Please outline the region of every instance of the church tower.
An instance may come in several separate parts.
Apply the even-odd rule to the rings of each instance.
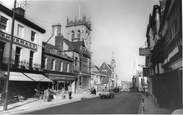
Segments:
[[[116,63],[114,57],[114,51],[112,54],[111,65],[112,73],[116,74]],[[114,74],[112,77],[115,78]]]
[[[83,19],[78,19],[77,21],[76,16],[74,21],[70,21],[68,17],[67,19],[67,23],[66,28],[68,29],[67,34],[67,39],[72,42],[83,41],[84,41],[86,47],[89,52],[91,47],[90,44],[91,46],[91,37],[90,32],[92,31],[91,28],[91,23],[90,19],[87,20],[85,15],[81,18]]]
[[[111,66],[111,70],[112,72],[111,76],[112,84],[112,88],[118,87],[117,86],[117,80],[116,67],[116,62],[114,56],[114,52],[112,52]]]

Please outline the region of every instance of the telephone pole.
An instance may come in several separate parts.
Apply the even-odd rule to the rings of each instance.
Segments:
[[[10,46],[9,53],[9,59],[7,73],[6,83],[5,90],[5,97],[3,110],[6,111],[7,110],[8,100],[8,91],[9,81],[10,71],[10,67],[12,52],[13,38],[14,34],[13,36],[14,32],[14,27],[15,13],[16,4],[16,0],[14,0],[14,4],[13,15],[12,23],[11,34]]]

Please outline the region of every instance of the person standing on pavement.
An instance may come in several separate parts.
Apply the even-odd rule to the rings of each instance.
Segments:
[[[72,88],[70,84],[68,87],[69,99],[73,98],[72,97]]]
[[[146,97],[148,98],[148,87],[145,88]]]
[[[45,90],[44,91],[44,101],[47,102],[50,94],[49,88]]]

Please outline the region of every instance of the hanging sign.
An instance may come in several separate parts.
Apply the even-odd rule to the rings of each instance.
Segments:
[[[150,55],[150,49],[148,48],[139,48],[139,55],[142,56],[146,56]]]

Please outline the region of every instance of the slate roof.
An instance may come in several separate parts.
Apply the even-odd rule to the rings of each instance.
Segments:
[[[51,44],[44,42],[43,43],[46,47],[46,49],[52,49],[61,50],[59,48]]]

